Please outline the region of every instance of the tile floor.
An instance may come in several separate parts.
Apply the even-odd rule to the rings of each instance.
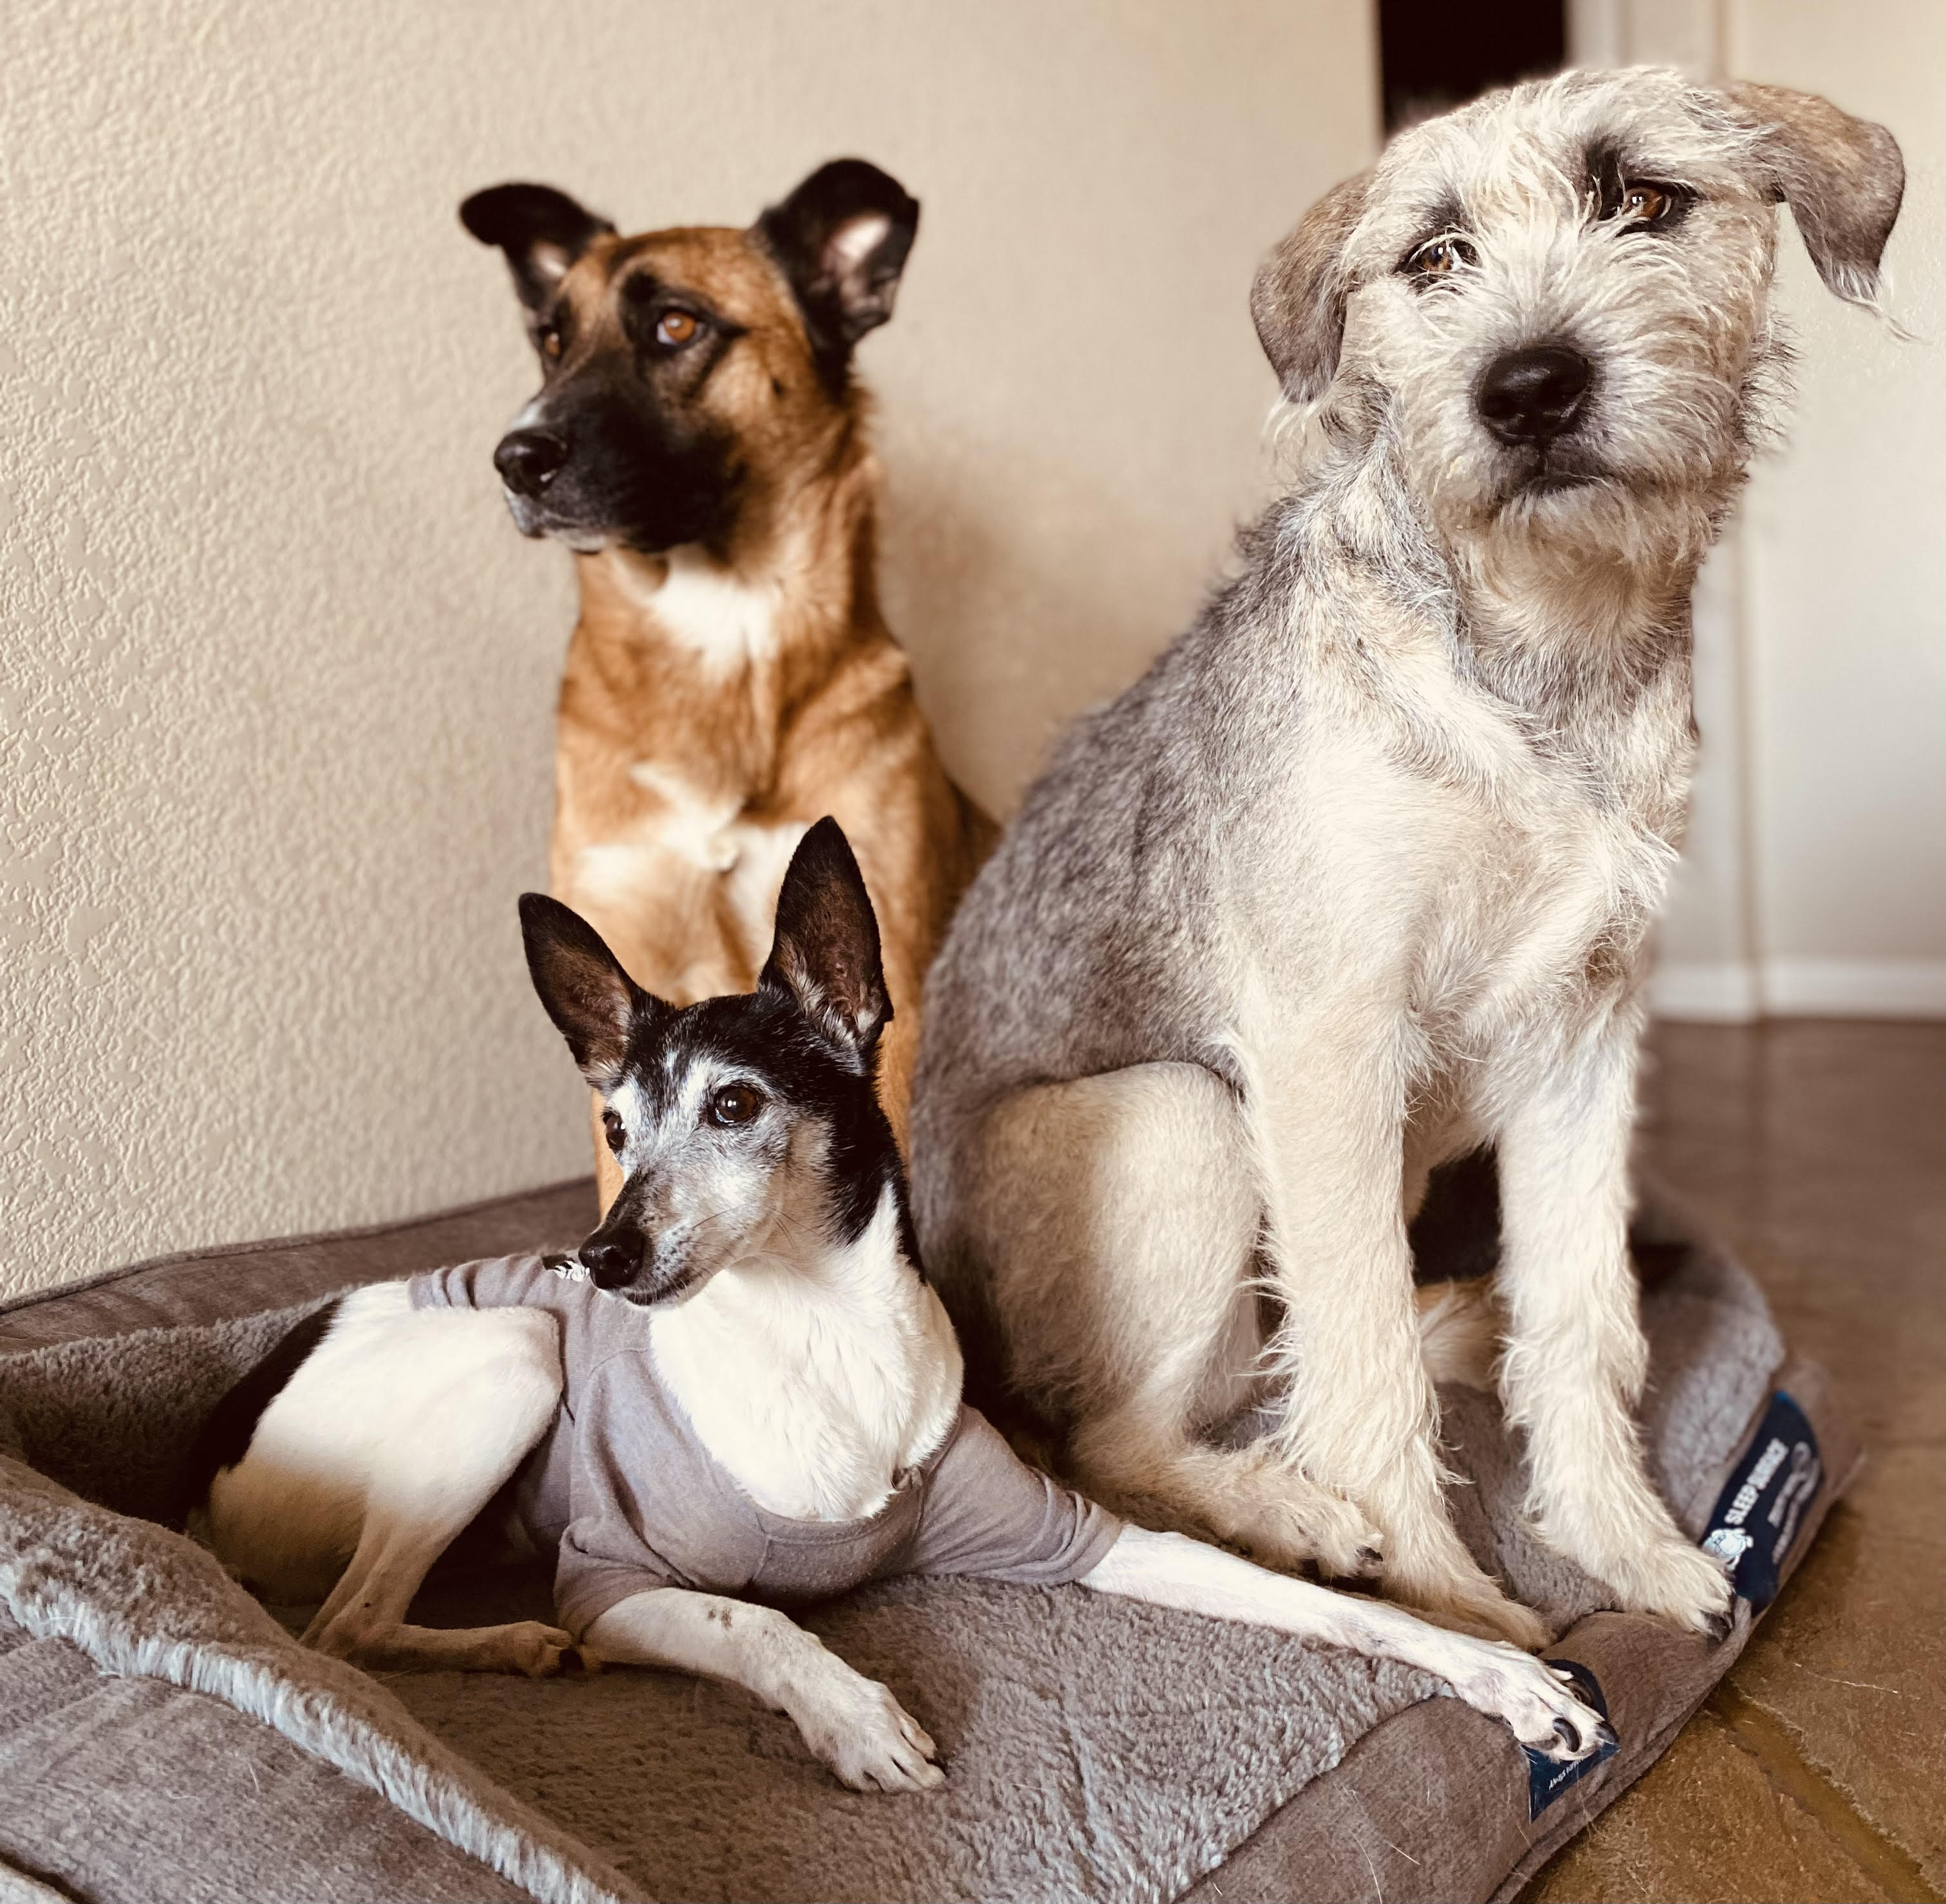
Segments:
[[[1793,1345],[1821,1360],[1843,1384],[1864,1431],[1867,1465],[1734,1671],[1655,1769],[1534,1878],[1523,1900],[1834,1900],[1946,1899],[1946,1024],[1796,1022],[1741,1028],[1664,1025],[1656,1031],[1644,1134],[1645,1160],[1691,1201],[1759,1278]]]

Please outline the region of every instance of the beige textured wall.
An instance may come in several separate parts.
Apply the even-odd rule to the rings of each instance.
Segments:
[[[143,1254],[246,1236],[381,1219],[582,1171],[579,1091],[524,979],[511,900],[544,874],[553,684],[573,610],[567,557],[519,542],[502,515],[486,457],[532,378],[499,261],[464,239],[453,209],[466,190],[512,175],[561,183],[629,225],[744,221],[823,157],[856,150],[893,169],[926,204],[898,319],[864,348],[892,480],[888,591],[951,761],[988,800],[1011,801],[1057,721],[1126,679],[1185,616],[1260,480],[1259,427],[1272,390],[1244,314],[1254,261],[1317,191],[1364,162],[1376,138],[1369,17],[1349,0],[983,0],[981,5],[502,4],[12,0],[0,77],[0,1295],[76,1276]]]

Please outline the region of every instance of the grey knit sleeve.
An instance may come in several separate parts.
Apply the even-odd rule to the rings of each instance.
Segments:
[[[1116,1515],[1021,1461],[1000,1434],[976,1411],[962,1407],[959,1424],[930,1477],[919,1529],[899,1561],[899,1570],[916,1573],[968,1575],[1030,1585],[1055,1585],[1077,1580],[1093,1569],[1114,1544],[1123,1525]]]

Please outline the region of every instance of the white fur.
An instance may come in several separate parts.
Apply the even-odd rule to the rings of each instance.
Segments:
[[[783,590],[774,581],[749,579],[715,561],[700,548],[685,545],[668,552],[665,577],[647,597],[654,616],[671,636],[690,650],[713,671],[724,673],[772,658],[776,651]]]
[[[864,1236],[849,1248],[834,1248],[814,1236],[797,1240],[795,1253],[757,1255],[718,1274],[691,1300],[648,1314],[655,1367],[710,1452],[759,1506],[793,1519],[834,1521],[866,1520],[885,1505],[899,1477],[940,1446],[958,1415],[962,1363],[953,1327],[935,1294],[915,1275],[899,1249],[897,1205],[888,1192]],[[740,1370],[735,1383],[721,1379],[724,1366]]]
[[[544,1673],[574,1643],[566,1633],[533,1622],[454,1632],[407,1626],[403,1615],[432,1563],[511,1475],[550,1423],[561,1390],[558,1345],[553,1319],[537,1310],[413,1311],[402,1282],[358,1289],[344,1298],[329,1332],[262,1415],[243,1461],[216,1477],[207,1506],[212,1544],[227,1567],[277,1603],[323,1603],[304,1637],[324,1652],[376,1667],[449,1666]]]

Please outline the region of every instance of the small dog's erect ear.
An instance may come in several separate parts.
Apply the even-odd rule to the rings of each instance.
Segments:
[[[1253,283],[1249,307],[1260,343],[1290,401],[1308,403],[1321,397],[1336,375],[1343,335],[1347,292],[1342,267],[1343,248],[1364,212],[1370,177],[1369,171],[1342,183],[1317,202],[1265,260]]]
[[[778,903],[774,946],[758,984],[788,993],[829,1040],[863,1060],[892,1014],[882,971],[879,932],[873,910],[854,856],[838,822],[827,816],[800,841],[784,879]]]
[[[556,189],[538,184],[513,183],[485,190],[468,198],[460,207],[459,217],[468,231],[480,242],[502,248],[512,273],[517,295],[530,313],[545,308],[563,276],[596,238],[613,233],[615,227]]]
[[[542,1004],[567,1043],[582,1075],[597,1089],[610,1090],[622,1077],[631,1034],[639,1011],[653,1001],[633,984],[596,930],[570,908],[545,895],[530,892],[520,896],[519,909],[529,970]]]
[[[1754,155],[1771,196],[1788,204],[1815,267],[1830,291],[1849,301],[1869,305],[1876,303],[1881,257],[1900,208],[1905,178],[1902,157],[1895,137],[1883,126],[1849,116],[1820,96],[1768,85],[1737,83],[1723,89],[1732,111],[1757,131]]]
[[[844,159],[826,163],[802,182],[783,202],[765,211],[755,227],[791,283],[821,365],[829,374],[841,378],[857,340],[891,316],[897,287],[918,226],[919,204],[887,174],[860,159]]]

